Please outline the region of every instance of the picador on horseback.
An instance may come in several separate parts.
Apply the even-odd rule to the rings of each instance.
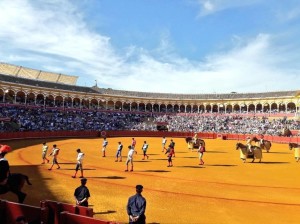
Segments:
[[[31,185],[27,176],[20,173],[10,173],[10,167],[8,161],[5,157],[6,154],[10,151],[11,151],[11,147],[7,145],[0,145],[0,194],[4,194],[10,191],[18,196],[18,201],[19,203],[23,203],[25,199],[26,195],[26,194],[21,191],[22,187],[23,187],[25,182],[29,185]]]

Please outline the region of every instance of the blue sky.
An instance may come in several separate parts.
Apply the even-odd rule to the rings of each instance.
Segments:
[[[80,76],[76,85],[85,86],[94,86],[96,79],[99,87],[136,91],[171,93],[228,93],[233,91],[243,93],[294,90],[300,89],[300,5],[298,0],[147,0],[0,0],[0,61],[31,68],[70,75]]]

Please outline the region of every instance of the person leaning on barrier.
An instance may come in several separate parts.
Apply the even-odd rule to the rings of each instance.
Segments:
[[[146,206],[146,200],[141,194],[143,190],[143,186],[141,185],[136,185],[136,194],[130,197],[129,197],[127,205],[127,213],[129,217],[129,224],[145,224],[146,218],[145,214]]]

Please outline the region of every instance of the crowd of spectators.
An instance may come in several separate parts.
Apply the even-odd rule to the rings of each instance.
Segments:
[[[54,131],[67,130],[71,131],[91,130],[101,131],[106,130],[132,130],[157,131],[157,123],[162,123],[166,124],[169,131],[180,132],[207,132],[224,133],[257,134],[281,135],[284,128],[292,130],[300,130],[300,121],[284,117],[277,119],[265,117],[249,116],[218,114],[205,115],[197,114],[192,116],[189,114],[182,114],[166,115],[155,113],[121,112],[111,111],[71,110],[49,109],[40,108],[14,107],[0,107],[0,132],[11,131]]]

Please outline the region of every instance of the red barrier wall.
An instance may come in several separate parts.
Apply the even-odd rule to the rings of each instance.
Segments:
[[[30,223],[47,223],[48,215],[48,209],[46,208],[42,208],[28,205],[11,202],[3,200],[0,200],[0,224],[14,224],[17,217],[22,216],[26,217],[27,221]]]
[[[191,132],[175,132],[153,131],[58,131],[54,132],[50,131],[45,131],[43,132],[20,132],[0,133],[0,140],[24,139],[33,138],[57,138],[80,137],[141,137],[163,137],[163,136],[171,138],[180,138],[193,137],[195,133]],[[198,138],[209,139],[215,139],[217,138],[225,140],[227,139],[230,140],[245,141],[248,136],[252,138],[257,135],[243,134],[215,133],[198,133]],[[300,137],[298,136],[289,137],[271,136],[265,135],[264,139],[272,142],[281,143],[289,143],[291,142],[296,143],[300,143]],[[260,138],[259,134],[257,137]]]

